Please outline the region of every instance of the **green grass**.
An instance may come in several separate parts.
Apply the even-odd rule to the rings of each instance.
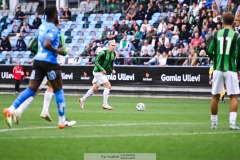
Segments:
[[[108,111],[101,108],[102,97],[92,97],[85,102],[85,109],[80,111],[76,96],[66,96],[66,116],[77,121],[77,125],[73,127],[61,130],[57,128],[57,111],[54,97],[50,107],[50,112],[53,119],[51,123],[45,121],[39,117],[41,110],[44,97],[40,95],[35,97],[33,102],[23,115],[18,126],[14,124],[12,129],[9,129],[3,120],[2,113],[0,116],[1,121],[0,126],[0,160],[11,160],[15,159],[28,160],[36,159],[51,160],[83,160],[84,153],[156,153],[158,160],[238,160],[240,156],[240,131],[230,131],[228,128],[228,122],[229,100],[226,100],[226,104],[219,104],[219,128],[215,130],[210,129],[210,99],[181,99],[159,98],[149,98],[109,97],[110,105],[114,106],[114,110]],[[0,102],[1,110],[11,104],[16,97],[12,95],[0,95]],[[146,111],[136,111],[135,107],[138,102],[143,102],[146,106]]]

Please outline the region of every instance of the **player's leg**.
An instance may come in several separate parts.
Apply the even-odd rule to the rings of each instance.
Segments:
[[[217,71],[217,70],[213,72],[212,90],[212,93],[213,97],[212,95],[211,106],[211,115],[212,129],[217,129],[218,121],[218,104],[221,92],[222,92],[222,88],[224,84],[223,81],[223,76],[221,71]]]
[[[224,75],[226,86],[227,94],[230,95],[230,109],[229,122],[230,124],[229,129],[238,130],[240,129],[236,124],[237,115],[238,107],[238,99],[239,89],[237,73],[228,71],[229,72],[224,73]]]
[[[15,114],[15,110],[27,99],[32,96],[35,96],[36,92],[38,89],[45,74],[44,73],[40,68],[41,65],[40,65],[38,61],[34,61],[33,68],[33,69],[31,73],[31,78],[29,83],[28,88],[27,88],[22,92],[21,93],[9,108],[5,108],[3,112],[4,116],[4,118],[8,126],[11,127],[12,125],[12,115]],[[19,117],[16,116],[17,121]]]
[[[103,93],[103,109],[112,110],[113,107],[109,106],[108,102],[109,92],[110,94],[111,85],[109,81],[106,82],[102,85],[105,87]]]
[[[49,113],[49,108],[50,104],[53,94],[53,89],[50,83],[48,81],[47,83],[48,87],[46,91],[45,90],[44,99],[42,111],[40,115],[40,117],[46,120],[51,122],[52,121],[51,117]],[[47,81],[47,78],[46,79]]]
[[[56,97],[56,101],[58,109],[59,120],[58,125],[61,130],[67,126],[72,126],[76,124],[76,121],[70,121],[66,120],[65,115],[65,101],[64,92],[62,88],[62,81],[60,69],[54,69],[56,70],[51,70],[51,72],[48,72],[48,79],[51,84],[54,91],[55,97]]]
[[[95,93],[98,91],[99,87],[97,84],[98,83],[93,83],[93,85],[86,93],[83,97],[78,99],[78,101],[80,104],[80,108],[83,109],[84,109],[84,101],[89,98]]]
[[[15,114],[16,109],[25,101],[30,97],[33,97],[36,93],[37,89],[39,86],[41,82],[41,79],[40,81],[38,80],[30,80],[29,85],[29,87],[27,88],[22,92],[21,93],[9,108],[5,108],[3,112],[4,116],[4,118],[6,122],[9,127],[12,127],[12,118],[13,114]],[[19,115],[15,115],[16,121],[16,122],[18,125]]]
[[[83,109],[84,107],[84,101],[89,98],[95,93],[98,91],[99,87],[101,84],[99,82],[99,77],[101,76],[98,76],[102,73],[99,72],[95,73],[97,72],[93,72],[94,79],[92,81],[93,86],[89,89],[83,97],[78,99],[79,105],[80,103],[80,108]]]

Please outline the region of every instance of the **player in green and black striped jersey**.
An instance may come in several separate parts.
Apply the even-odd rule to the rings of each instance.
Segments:
[[[221,92],[225,83],[227,93],[230,97],[230,114],[229,121],[230,125],[229,128],[235,130],[239,130],[240,128],[236,124],[237,113],[238,105],[238,98],[239,90],[238,77],[240,69],[240,38],[239,34],[235,32],[232,28],[234,21],[234,15],[230,12],[225,12],[223,15],[223,22],[224,28],[213,33],[211,42],[208,48],[208,54],[213,62],[213,68],[214,68],[212,84],[212,93],[211,110],[211,114],[212,128],[217,130],[218,114],[218,103]]]
[[[115,58],[115,54],[114,50],[116,46],[116,44],[115,40],[112,40],[108,42],[108,50],[105,50],[99,53],[95,60],[95,66],[93,72],[94,78],[92,82],[93,84],[92,88],[88,90],[86,94],[81,98],[78,99],[81,109],[85,108],[83,103],[87,98],[91,97],[94,93],[98,91],[99,88],[102,84],[105,88],[103,94],[103,109],[112,110],[112,107],[108,105],[108,97],[110,92],[111,86],[111,85],[107,78],[106,73],[107,68],[111,68],[109,69],[113,72],[111,73],[114,74],[116,73],[113,67],[113,63]]]

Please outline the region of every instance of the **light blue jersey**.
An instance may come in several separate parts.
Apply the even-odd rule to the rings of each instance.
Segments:
[[[41,24],[35,35],[38,41],[38,51],[35,57],[34,56],[34,60],[44,61],[57,64],[57,58],[56,60],[57,54],[57,53],[50,51],[44,48],[44,40],[47,39],[51,40],[52,44],[54,48],[58,48],[59,44],[59,31],[57,27],[52,23],[48,22],[43,22],[45,23]]]

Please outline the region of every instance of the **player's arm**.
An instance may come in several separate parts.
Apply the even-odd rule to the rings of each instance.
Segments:
[[[110,65],[110,69],[112,73],[112,74],[116,74],[116,72],[114,68],[114,60],[112,60],[112,63]],[[114,55],[117,55],[115,53],[114,53]],[[114,57],[115,60],[115,56],[114,56]]]
[[[52,52],[57,53],[61,55],[64,55],[65,56],[63,48],[56,48],[58,49],[54,48],[54,45],[53,47],[52,42],[56,37],[58,34],[58,30],[54,28],[50,28],[52,29],[49,29],[45,37],[44,42],[44,48]]]
[[[101,51],[97,57],[96,57],[95,61],[95,65],[98,69],[99,68],[100,71],[104,71],[105,70],[100,64],[100,60],[104,58],[103,55],[104,57],[105,53],[103,50],[102,53]]]

